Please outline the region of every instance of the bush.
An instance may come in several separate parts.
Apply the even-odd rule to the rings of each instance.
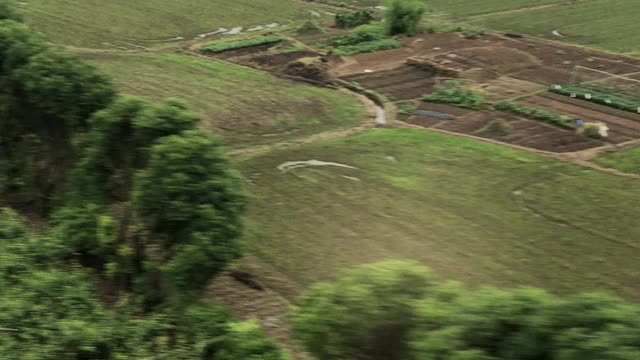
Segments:
[[[422,100],[438,103],[452,104],[458,106],[471,109],[479,109],[483,107],[485,103],[485,98],[476,91],[462,87],[460,83],[455,81],[450,81],[448,84],[449,88],[445,88],[437,90],[427,95],[423,96]]]
[[[512,126],[506,120],[502,119],[496,119],[489,122],[482,130],[487,132],[494,133],[499,134],[497,135],[504,136],[509,135],[512,131]]]
[[[276,36],[265,36],[263,37],[259,37],[242,40],[218,43],[206,46],[201,49],[202,51],[216,53],[261,45],[278,43],[283,41],[284,39],[280,37]]]
[[[526,116],[535,119],[551,123],[558,126],[566,128],[573,128],[567,116],[560,115],[538,108],[521,106],[513,102],[507,101],[499,101],[493,106],[497,110],[506,111]]]
[[[426,9],[423,1],[417,0],[391,0],[385,12],[385,18],[388,29],[387,30],[389,35],[396,35],[400,34],[413,35],[417,33],[419,23]]]
[[[409,101],[404,101],[397,104],[397,113],[403,115],[411,115],[414,113],[415,109],[415,105],[413,102]]]
[[[355,55],[355,54],[372,52],[400,48],[401,44],[397,41],[393,39],[384,39],[373,41],[360,43],[355,45],[342,46],[335,49],[334,53],[338,55]]]
[[[373,18],[372,13],[366,10],[362,10],[351,13],[341,13],[335,15],[335,23],[337,27],[342,28],[350,28],[369,23]]]
[[[331,46],[337,47],[355,45],[366,42],[381,40],[387,38],[378,26],[364,26],[354,29],[352,33],[331,38],[328,41]]]
[[[296,34],[305,35],[319,34],[324,32],[322,28],[319,25],[312,21],[307,21],[295,31],[298,33]]]
[[[638,100],[622,95],[611,94],[598,89],[586,86],[572,85],[568,86],[552,86],[549,91],[563,95],[570,96],[574,94],[578,97],[585,100],[626,111],[635,112],[640,108],[640,100]],[[591,95],[590,99],[585,98],[587,94]]]

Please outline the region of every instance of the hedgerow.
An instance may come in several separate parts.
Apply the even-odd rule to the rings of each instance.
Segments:
[[[401,44],[397,41],[393,39],[383,39],[374,41],[366,42],[354,45],[342,46],[335,49],[334,53],[338,55],[352,55],[371,52],[401,48]]]
[[[263,36],[265,37],[260,37],[241,40],[226,42],[218,43],[203,47],[201,50],[207,52],[218,53],[233,50],[267,44],[273,44],[281,42],[284,40],[282,37],[274,36]]]
[[[510,101],[499,101],[493,106],[497,110],[506,111],[522,115],[546,122],[565,128],[574,128],[569,121],[569,117],[550,112],[542,109],[531,107],[522,106]]]

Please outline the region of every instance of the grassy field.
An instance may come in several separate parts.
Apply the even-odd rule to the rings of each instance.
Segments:
[[[569,5],[552,7],[535,10],[490,16],[483,18],[478,23],[490,28],[529,34],[535,36],[560,40],[591,46],[614,51],[640,54],[640,22],[636,21],[640,13],[640,8],[635,1],[623,0],[592,0]],[[557,30],[562,34],[566,35],[566,38],[558,38],[550,32]]]
[[[214,31],[221,27],[228,28],[242,26],[266,25],[274,22],[285,24],[292,20],[299,20],[313,17],[310,11],[318,7],[293,0],[183,0],[179,1],[167,0],[147,0],[143,1],[115,0],[104,1],[96,0],[31,0],[19,7],[30,25],[39,30],[46,33],[51,41],[61,44],[95,48],[122,47],[129,47],[133,44],[149,46],[159,41],[177,37],[192,39],[199,34]]]
[[[157,100],[172,97],[184,99],[203,115],[206,120],[204,126],[222,133],[229,145],[238,146],[275,142],[322,131],[353,126],[363,119],[363,111],[359,102],[354,98],[335,91],[304,85],[277,78],[269,74],[219,61],[214,61],[187,55],[156,53],[106,53],[98,52],[81,55],[101,70],[114,77],[115,81],[124,92]]]
[[[532,285],[560,293],[606,288],[630,299],[640,300],[640,289],[636,286],[640,273],[640,231],[634,213],[640,200],[640,183],[635,180],[618,177],[500,146],[418,130],[377,129],[357,136],[276,152],[240,162],[240,166],[248,180],[251,195],[247,240],[254,252],[287,273],[295,281],[303,285],[328,278],[345,266],[391,258],[409,258],[424,262],[445,278],[464,281],[471,284]],[[276,167],[285,162],[311,159],[341,163],[355,168],[328,166],[299,168],[284,173]]]
[[[640,147],[629,150],[611,153],[594,159],[594,162],[602,166],[613,168],[626,172],[640,174]]]
[[[429,0],[428,5],[431,10],[437,12],[444,12],[456,18],[485,14],[504,11],[534,7],[565,2],[561,0],[486,0],[480,1],[458,0]]]

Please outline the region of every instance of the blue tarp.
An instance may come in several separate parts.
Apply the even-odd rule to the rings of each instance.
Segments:
[[[441,120],[455,120],[456,118],[457,117],[447,114],[433,111],[423,110],[415,110],[414,115],[418,116],[422,116],[429,117]]]

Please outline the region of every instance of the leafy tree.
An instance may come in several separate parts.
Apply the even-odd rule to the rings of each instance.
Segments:
[[[0,20],[5,20],[22,21],[22,17],[16,12],[14,7],[10,4],[9,0],[0,0]]]
[[[424,2],[420,0],[390,0],[387,4],[387,8],[384,15],[388,28],[389,35],[396,35],[401,34],[416,35],[419,23],[426,9]]]
[[[289,358],[285,352],[281,349],[274,339],[267,337],[258,324],[254,321],[248,321],[244,322],[236,323],[230,325],[229,342],[230,343],[229,350],[230,355],[221,359],[230,360],[288,360]]]
[[[320,360],[357,359],[407,359],[409,354],[408,338],[410,330],[414,327],[414,306],[417,301],[427,296],[434,285],[433,277],[428,269],[416,263],[396,261],[389,261],[381,263],[356,267],[340,274],[335,283],[321,283],[312,287],[302,297],[293,311],[291,319],[295,335],[306,348]]]
[[[49,200],[64,183],[66,172],[73,160],[72,140],[77,133],[86,129],[86,120],[94,112],[109,104],[115,94],[111,81],[96,72],[94,68],[62,50],[47,47],[42,37],[22,24],[11,21],[0,21],[0,60],[2,67],[0,73],[0,154],[3,185],[1,189],[7,193],[19,195],[19,202],[31,205],[45,215],[49,209]]]
[[[198,289],[205,285],[211,276],[221,270],[228,261],[239,255],[237,240],[242,230],[241,217],[245,201],[238,174],[232,171],[217,139],[201,131],[192,130],[159,139],[150,151],[150,159],[148,165],[136,174],[133,197],[133,206],[149,233],[149,240],[158,253],[147,253],[147,259],[163,259],[161,263],[155,262],[168,277],[173,286],[182,290]]]

